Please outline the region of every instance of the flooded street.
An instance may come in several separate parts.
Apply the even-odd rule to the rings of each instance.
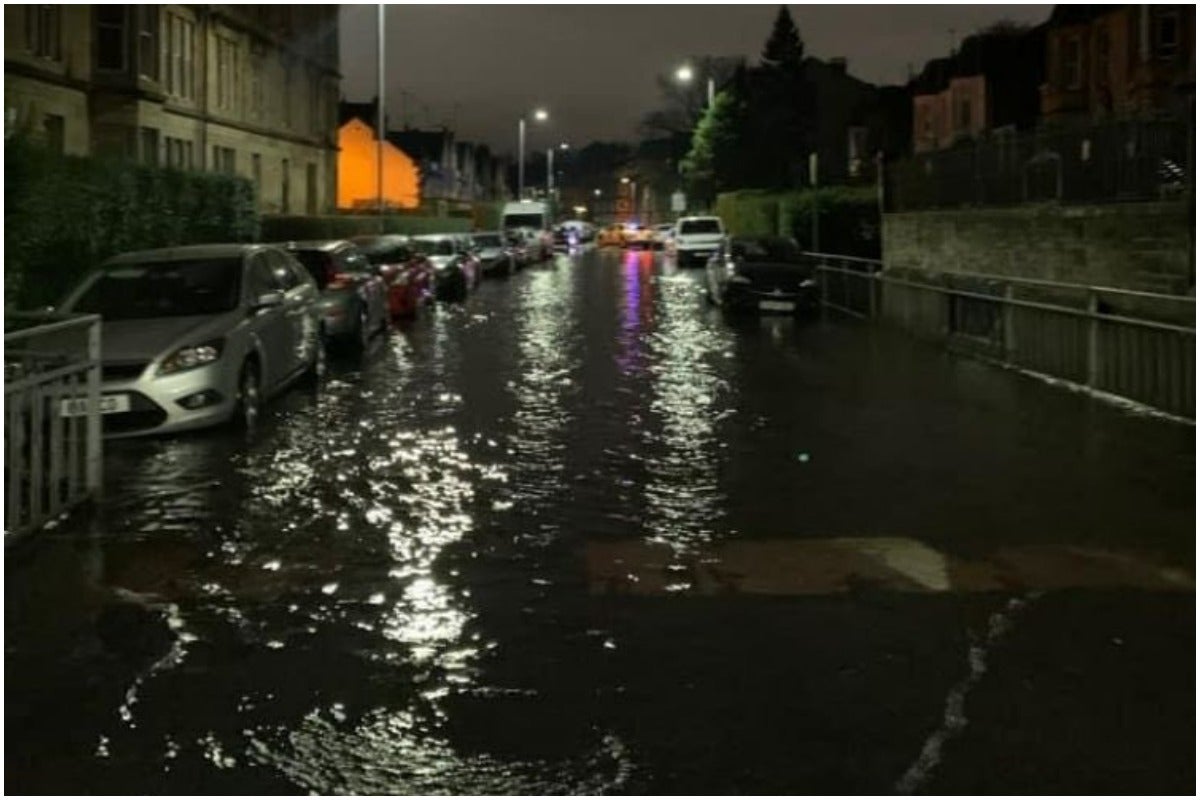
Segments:
[[[365,355],[335,357],[323,387],[293,389],[270,405],[253,440],[231,431],[105,443],[105,500],[93,513],[8,550],[6,569],[6,787],[11,793],[686,794],[1185,792],[1195,783],[1194,427],[1144,417],[916,342],[892,330],[836,320],[726,317],[703,301],[700,270],[679,271],[657,254],[591,250],[485,284],[462,305],[441,307],[377,340]]]

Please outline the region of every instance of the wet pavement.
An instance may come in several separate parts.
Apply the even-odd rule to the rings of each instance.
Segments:
[[[657,255],[590,251],[484,285],[462,306],[443,307],[377,341],[365,356],[336,358],[321,390],[297,389],[276,401],[252,441],[228,431],[107,444],[105,502],[93,512],[6,552],[5,788],[9,793],[784,794],[841,793],[1190,793],[1195,787],[1195,428],[1142,416],[853,322],[776,318],[728,320],[702,300],[698,271],[677,271]]]

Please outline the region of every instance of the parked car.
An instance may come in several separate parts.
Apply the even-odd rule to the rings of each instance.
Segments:
[[[627,227],[624,242],[625,246],[632,249],[651,249],[653,246],[653,231],[645,225],[636,225]]]
[[[553,239],[551,231],[551,218],[549,204],[543,201],[518,201],[506,203],[503,208],[501,218],[501,229],[505,231],[523,231],[532,241],[533,257],[538,260],[546,260],[553,256]]]
[[[662,223],[654,226],[652,233],[652,244],[655,249],[667,249],[669,243],[673,236],[674,227],[674,223]]]
[[[483,266],[479,251],[474,242],[473,235],[466,233],[453,234],[466,262],[465,268],[472,281],[471,288],[477,288],[483,277]]]
[[[695,262],[705,263],[712,254],[718,250],[724,238],[724,227],[719,217],[711,216],[695,216],[680,218],[675,225],[673,239],[673,250],[679,266],[683,267]]]
[[[531,264],[533,260],[528,243],[525,237],[516,231],[503,233],[508,251],[513,260],[515,266],[519,269]]]
[[[439,300],[463,300],[479,282],[478,260],[470,256],[460,238],[460,234],[430,234],[412,237],[412,244],[430,261],[434,274],[434,295]]]
[[[419,308],[433,298],[433,270],[428,260],[412,242],[410,236],[401,234],[378,235],[354,237],[353,241],[360,249],[381,276],[387,288],[389,314],[394,317],[416,315]]]
[[[813,269],[805,260],[797,243],[788,237],[731,237],[708,262],[706,269],[706,294],[711,301],[726,308],[789,313],[815,309],[819,302],[819,293]]]
[[[59,309],[68,312],[95,313],[101,316],[101,410],[105,435],[122,436],[174,432],[236,421],[253,428],[265,401],[304,375],[319,377],[325,369],[318,287],[307,271],[283,249],[271,245],[213,244],[144,251],[117,256],[84,278],[66,297]],[[76,415],[89,413],[85,401],[66,399],[58,413]]]
[[[613,246],[623,246],[625,237],[625,226],[619,223],[614,223],[603,228],[599,233],[597,237],[597,244],[600,247]]]
[[[514,257],[508,248],[502,235],[497,232],[480,232],[472,235],[472,241],[480,262],[482,271],[486,275],[492,274],[509,275],[515,271]]]
[[[387,292],[384,281],[372,267],[371,263],[355,244],[342,240],[289,242],[282,246],[305,267],[321,292],[319,304],[323,321],[322,331],[328,339],[352,344],[364,348],[372,335],[385,329],[388,323]]]

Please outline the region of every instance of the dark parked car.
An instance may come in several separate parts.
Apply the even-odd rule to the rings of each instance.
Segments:
[[[706,294],[711,301],[723,307],[789,313],[816,308],[819,300],[814,271],[806,262],[795,240],[781,237],[733,237],[726,240],[707,263]]]
[[[434,270],[434,287],[435,295],[438,300],[463,300],[479,282],[479,261],[471,254],[458,234],[431,234],[412,237],[413,246],[428,258]]]
[[[354,237],[353,241],[362,251],[383,279],[387,287],[389,313],[393,316],[415,316],[419,307],[433,298],[433,270],[428,259],[412,242],[410,236],[401,234],[379,235]]]
[[[323,332],[328,339],[345,341],[361,347],[366,345],[371,335],[386,328],[388,317],[385,285],[364,254],[352,242],[341,240],[290,242],[283,246],[307,269],[321,293],[318,303],[323,319]]]

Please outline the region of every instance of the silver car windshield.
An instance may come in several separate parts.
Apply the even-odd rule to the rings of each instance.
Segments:
[[[240,257],[186,261],[132,264],[109,268],[91,284],[73,306],[72,310],[85,313],[96,313],[106,320],[120,320],[219,314],[233,310],[239,304],[241,265]]]

